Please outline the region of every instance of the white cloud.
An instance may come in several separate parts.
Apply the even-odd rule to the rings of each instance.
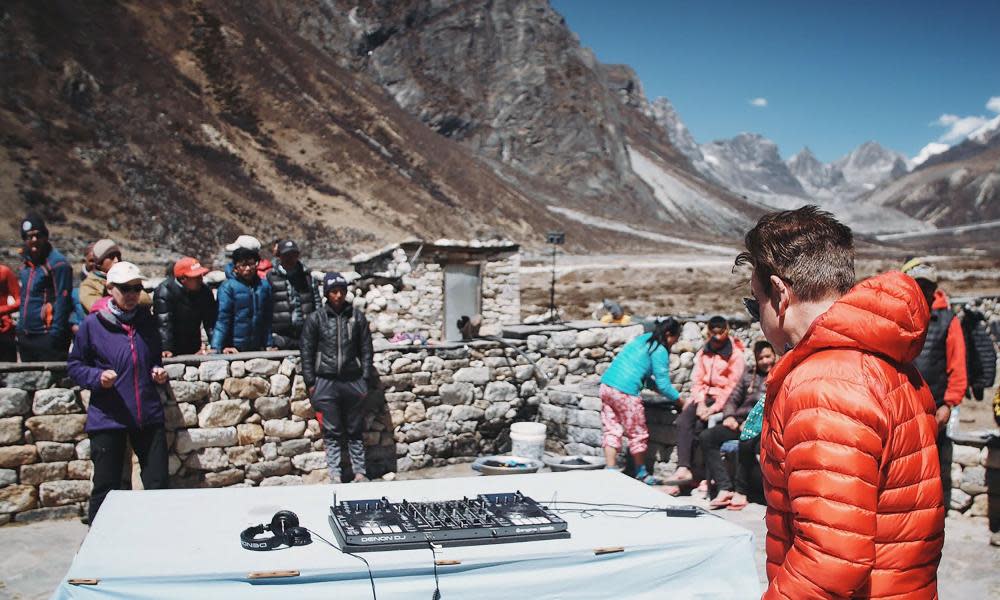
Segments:
[[[768,100],[762,97],[758,97],[750,100],[749,102],[751,106],[762,108],[768,106]],[[997,100],[1000,100],[998,97]]]
[[[987,130],[992,130],[997,119],[980,115],[960,116],[946,113],[939,116],[931,125],[944,127],[948,130],[938,138],[938,142],[949,144],[960,142],[969,137],[980,138]],[[995,96],[988,99],[985,106],[991,112],[1000,113],[1000,96]]]
[[[949,129],[938,138],[940,142],[952,144],[961,141],[988,122],[987,118],[980,116],[972,116],[960,117],[956,115],[948,114],[942,114],[934,124]]]
[[[923,163],[933,155],[942,153],[950,148],[950,145],[936,142],[930,142],[920,150],[920,152],[914,158],[910,160],[910,167],[911,169]]]

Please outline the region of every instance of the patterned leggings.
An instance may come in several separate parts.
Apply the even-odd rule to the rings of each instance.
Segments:
[[[603,404],[601,412],[601,416],[603,431],[603,446],[617,449],[621,448],[623,435],[629,439],[629,451],[634,454],[647,451],[649,434],[646,424],[644,409],[641,399],[637,396],[632,396],[612,387],[602,384],[600,388],[600,397]]]

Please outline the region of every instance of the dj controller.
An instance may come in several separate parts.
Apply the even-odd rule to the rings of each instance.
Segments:
[[[481,494],[475,498],[430,502],[390,502],[387,498],[336,502],[330,508],[329,523],[342,548],[351,552],[427,548],[430,543],[446,546],[458,546],[569,538],[566,522],[519,491],[513,493]]]

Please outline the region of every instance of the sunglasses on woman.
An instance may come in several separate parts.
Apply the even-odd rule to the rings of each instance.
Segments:
[[[119,284],[115,286],[124,294],[134,293],[135,294],[139,293],[143,291],[143,286],[140,284],[135,284],[131,285],[127,284]]]
[[[758,300],[748,297],[743,297],[743,303],[753,322],[760,321],[760,306]]]

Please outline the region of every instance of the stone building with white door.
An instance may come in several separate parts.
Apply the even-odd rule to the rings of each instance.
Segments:
[[[432,340],[460,340],[461,336],[456,323],[462,316],[482,315],[481,335],[498,335],[503,325],[518,323],[520,319],[520,290],[519,283],[520,251],[518,245],[508,240],[479,240],[461,241],[444,239],[431,242],[413,239],[391,245],[374,252],[353,257],[355,305],[363,308],[379,337],[390,339],[401,334],[408,334]]]

